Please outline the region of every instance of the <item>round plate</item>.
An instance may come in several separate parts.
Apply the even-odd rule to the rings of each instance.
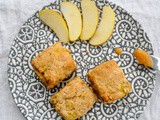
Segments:
[[[69,80],[77,75],[80,76],[89,86],[86,76],[87,72],[91,69],[103,62],[109,60],[114,59],[123,70],[127,78],[130,82],[132,86],[133,91],[122,99],[118,100],[114,103],[105,105],[101,102],[97,102],[88,113],[80,119],[87,120],[106,120],[119,120],[121,119],[126,120],[130,120],[137,119],[143,111],[147,104],[152,94],[154,88],[155,78],[155,71],[144,67],[143,65],[138,64],[137,60],[135,60],[132,54],[135,48],[140,48],[146,51],[150,54],[153,54],[152,46],[146,34],[139,23],[133,19],[131,15],[127,13],[124,9],[111,3],[107,2],[107,0],[94,0],[94,1],[98,7],[101,17],[102,9],[103,5],[110,5],[114,10],[116,14],[116,23],[114,31],[112,36],[109,41],[101,46],[94,47],[85,42],[79,40],[73,43],[65,44],[62,45],[66,47],[72,51],[72,55],[76,62],[78,67],[77,72],[72,75],[71,78],[63,82],[58,85],[53,89],[49,91],[41,83],[35,74],[31,65],[30,62],[36,55],[49,46],[53,44],[58,41],[58,39],[53,31],[48,27],[42,23],[38,16],[38,11],[30,18],[24,24],[21,28],[14,41],[9,55],[8,70],[9,85],[14,99],[23,116],[29,120],[49,120],[54,119],[59,120],[63,118],[51,107],[51,105],[49,102],[50,97],[64,87]],[[53,9],[57,10],[60,14],[60,4],[61,0],[58,0],[54,3],[44,7],[45,8]],[[119,56],[114,53],[114,48],[121,47],[124,52]],[[70,0],[75,4],[80,8],[80,0]]]

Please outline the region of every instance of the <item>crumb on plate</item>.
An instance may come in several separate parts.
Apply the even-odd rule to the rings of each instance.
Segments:
[[[121,52],[123,52],[121,48],[116,48],[115,51],[116,54],[119,55],[123,53]]]

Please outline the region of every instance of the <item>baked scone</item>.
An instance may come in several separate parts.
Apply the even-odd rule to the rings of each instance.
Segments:
[[[131,92],[132,89],[131,88],[130,82],[126,79],[124,74],[122,70],[117,64],[114,60],[110,60],[112,61],[105,62],[94,68],[93,70],[89,71],[88,75],[88,79],[92,87],[96,93],[104,103],[111,103],[118,99],[120,99],[122,98],[130,92]]]
[[[31,61],[31,65],[32,65],[34,69],[36,74],[37,74],[41,81],[47,88],[47,89],[51,89],[66,78],[68,78],[75,70],[76,72],[76,64],[70,53],[70,51],[64,47],[62,47],[60,42],[58,42],[53,45],[49,47],[43,51]]]
[[[75,77],[61,90],[57,93],[51,97],[50,102],[58,113],[66,120],[75,120],[79,118],[88,112],[96,101],[97,101],[97,97],[93,92],[79,77]]]

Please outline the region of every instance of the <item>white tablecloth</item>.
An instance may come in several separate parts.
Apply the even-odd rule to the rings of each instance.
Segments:
[[[11,95],[8,83],[7,72],[7,68],[8,54],[12,43],[15,36],[18,32],[21,26],[26,20],[28,18],[37,10],[41,9],[42,7],[43,6],[49,4],[49,3],[55,1],[53,0],[0,0],[0,120],[25,120],[25,119],[20,112],[17,107]],[[160,38],[159,40],[160,34],[160,0],[109,0],[121,6],[124,8],[133,15],[134,18],[141,23],[144,29],[148,34],[149,37],[152,42],[155,53],[159,58],[160,56],[160,43]],[[160,75],[157,75],[156,86],[153,94],[149,104],[148,105],[143,114],[140,118],[140,120],[160,120]]]

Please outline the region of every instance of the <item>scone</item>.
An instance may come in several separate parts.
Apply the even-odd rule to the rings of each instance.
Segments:
[[[118,99],[120,99],[122,98],[130,92],[131,92],[132,89],[131,88],[130,82],[127,80],[122,70],[117,64],[114,60],[110,60],[112,61],[105,62],[94,68],[93,70],[89,71],[88,75],[88,79],[92,87],[96,93],[101,99],[104,103],[111,103]]]
[[[93,92],[79,77],[75,77],[61,90],[57,93],[51,97],[50,102],[58,113],[66,120],[75,120],[79,118],[88,112],[96,101],[97,101],[97,97]]]
[[[75,70],[76,72],[76,64],[70,53],[70,51],[64,47],[62,47],[60,42],[58,42],[53,45],[49,47],[43,51],[31,61],[31,65],[32,65],[34,69],[36,74],[37,74],[41,81],[47,88],[47,89],[51,89],[66,78],[68,78]]]

